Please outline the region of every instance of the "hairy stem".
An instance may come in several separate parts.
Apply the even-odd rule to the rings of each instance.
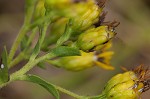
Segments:
[[[28,30],[28,29],[24,24],[20,31],[12,46],[8,57],[8,65],[12,60],[13,58],[20,43],[22,39]]]
[[[22,52],[11,62],[10,63],[8,67],[8,68],[12,68],[13,67],[17,64],[21,62],[24,58],[24,54],[25,56],[24,52]]]
[[[46,60],[46,59],[50,59],[55,57],[56,56],[50,53],[48,54],[47,54],[43,56],[32,61],[29,61],[24,67],[23,65],[23,69],[22,67],[19,71],[17,71],[10,76],[10,78],[15,78],[21,75],[23,75],[30,70],[40,62]]]
[[[22,39],[28,31],[29,30],[28,25],[29,25],[32,18],[32,17],[34,10],[34,6],[37,0],[26,0],[26,4],[25,9],[26,10],[24,24],[21,29],[19,33],[12,46],[8,57],[8,64],[11,62],[15,54],[18,47],[19,46]]]
[[[37,32],[37,28],[34,28],[32,31],[32,32],[27,43],[27,48],[25,49],[20,53],[18,53],[20,54],[16,56],[14,60],[12,60],[8,66],[8,68],[12,68],[13,67],[17,64],[21,62],[27,55],[25,55],[31,52],[31,50],[29,50],[28,46],[30,46],[30,44],[35,36],[35,35]]]
[[[32,61],[30,61],[24,66],[22,66],[24,67],[14,73],[10,75],[10,77],[9,81],[1,85],[0,84],[0,88],[1,88],[14,81],[18,79],[18,77],[22,76],[23,75],[33,68],[35,66],[40,62],[45,60],[48,59],[54,58],[56,56],[53,54],[49,53],[39,58]]]
[[[27,43],[27,45],[28,47],[34,38],[37,32],[38,28],[37,27],[33,29],[31,34]]]

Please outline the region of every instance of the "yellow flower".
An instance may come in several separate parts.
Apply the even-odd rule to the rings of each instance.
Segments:
[[[118,74],[110,79],[106,85],[104,90],[103,93],[104,94],[106,99],[138,99],[142,93],[143,92],[144,92],[150,88],[149,83],[150,83],[149,80],[149,73],[148,75],[149,70],[147,69],[145,69],[141,66],[139,66],[139,67],[132,71],[128,71],[124,73],[120,74]]]
[[[70,0],[45,0],[45,8],[48,10],[61,10],[65,8],[71,4],[72,4],[72,1]]]
[[[115,53],[112,51],[107,51],[100,53],[97,55],[96,54],[97,60],[93,62],[98,66],[102,67],[103,69],[110,70],[114,70],[114,67],[110,65],[110,61],[112,57],[112,55]]]
[[[73,56],[61,57],[58,59],[51,61],[47,61],[51,64],[55,65],[55,66],[63,68],[68,70],[77,71],[86,69],[92,67],[96,65],[99,66],[104,69],[108,70],[112,70],[115,68],[113,67],[109,64],[109,62],[113,53],[112,51],[102,52],[101,53],[91,52],[88,53],[81,51],[81,56]]]
[[[116,34],[115,32],[109,30],[108,27],[109,26],[100,26],[96,28],[92,28],[88,30],[81,34],[80,35],[78,38],[77,42],[76,43],[78,48],[84,51],[90,51],[94,49],[99,50],[99,48],[100,48],[106,43],[112,39]]]
[[[36,19],[41,17],[45,15],[46,10],[44,6],[44,0],[38,0],[35,10],[34,17]]]
[[[74,0],[46,0],[45,3],[45,7],[47,11],[52,11],[59,16],[69,18],[67,19],[72,19],[72,27],[71,27],[75,32],[79,32],[85,30],[97,22],[98,22],[100,14],[101,14],[103,8],[99,7],[96,3],[95,0],[88,0],[85,2],[81,2],[77,3],[71,2]]]

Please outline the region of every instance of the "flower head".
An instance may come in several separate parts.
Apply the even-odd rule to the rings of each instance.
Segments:
[[[94,49],[99,50],[99,48],[100,48],[106,43],[112,39],[116,34],[116,33],[110,30],[109,30],[108,26],[100,26],[96,28],[92,28],[88,30],[81,34],[80,35],[78,38],[77,43],[78,48],[84,51],[90,51]]]
[[[97,22],[101,13],[103,8],[102,6],[100,7],[95,0],[89,0],[82,2],[82,0],[81,1],[81,2],[74,3],[77,1],[73,0],[46,0],[45,3],[45,7],[47,11],[55,12],[56,16],[65,17],[69,19],[72,19],[72,26],[71,28],[76,32],[80,32],[85,30]]]
[[[81,56],[73,56],[61,57],[58,59],[51,61],[49,61],[50,63],[54,65],[68,70],[77,71],[86,69],[92,67],[96,65],[96,66],[100,66],[101,68],[109,70],[113,70],[115,68],[113,67],[109,64],[109,62],[110,60],[113,53],[113,52],[110,51],[98,53],[94,52],[87,52],[89,53],[81,51]]]
[[[118,74],[109,80],[105,87],[104,92],[103,90],[103,94],[105,94],[106,98],[111,99],[136,99],[144,92],[149,89],[150,89],[149,75],[149,71],[148,69],[144,69],[144,67],[142,66],[140,66],[132,71],[128,71],[124,73],[120,74]]]
[[[36,19],[41,17],[45,15],[46,10],[44,6],[44,0],[38,0],[35,10],[34,17]]]

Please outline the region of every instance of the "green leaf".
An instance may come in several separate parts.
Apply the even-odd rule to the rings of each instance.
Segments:
[[[41,26],[39,27],[40,31],[39,39],[36,45],[35,44],[35,49],[34,47],[33,52],[30,58],[30,60],[34,60],[36,58],[40,51],[42,43],[43,43],[46,33],[49,23],[48,21],[48,23],[44,23],[43,26]]]
[[[27,75],[25,76],[20,78],[19,80],[23,80],[32,82],[40,85],[46,89],[48,91],[57,99],[59,99],[59,94],[57,90],[53,85],[48,82],[47,82],[39,77],[34,75]]]
[[[26,50],[28,46],[27,42],[28,44],[29,37],[26,35],[25,35],[21,42],[20,48],[21,46],[21,50],[22,52],[25,48]]]
[[[62,57],[67,56],[79,56],[80,55],[80,51],[76,48],[65,46],[60,46],[55,48],[50,52],[56,56]]]
[[[31,56],[30,55],[30,60],[34,60],[36,58],[40,51],[40,41],[38,41],[34,48]],[[39,38],[39,40],[40,40],[40,39]]]
[[[1,56],[0,69],[0,84],[2,84],[6,82],[8,82],[9,78],[8,70],[7,63],[7,51],[5,47],[4,49]]]
[[[72,20],[68,20],[70,21],[66,24],[65,30],[61,37],[57,40],[57,46],[61,46],[63,43],[69,39],[72,33],[72,30],[70,26],[71,26]]]

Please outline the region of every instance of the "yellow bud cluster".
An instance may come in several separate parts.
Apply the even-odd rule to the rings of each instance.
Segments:
[[[75,31],[82,31],[88,28],[92,25],[97,22],[102,11],[102,8],[101,8],[97,5],[96,4],[95,0],[89,0],[85,2],[73,3],[73,1],[71,0],[46,0],[45,3],[45,7],[47,10],[51,10],[52,11],[57,12],[58,15],[62,17],[67,17],[65,18],[71,19],[73,20],[72,25],[72,29]]]
[[[72,56],[62,57],[55,60],[54,59],[52,64],[56,66],[75,71],[82,70],[96,65],[108,70],[112,70],[115,68],[110,65],[110,60],[113,54],[113,52],[112,51],[108,51],[111,45],[111,39],[115,36],[114,27],[115,29],[114,23],[102,24],[105,16],[105,14],[102,14],[104,5],[106,1],[102,2],[95,0],[81,0],[76,2],[75,0],[45,0],[44,5],[46,12],[50,12],[54,14],[53,15],[58,17],[58,19],[52,22],[50,30],[50,34],[46,36],[50,39],[45,39],[44,43],[43,44],[43,50],[47,50],[51,45],[53,48],[53,44],[57,42],[59,38],[63,37],[67,30],[67,29],[72,32],[67,34],[71,35],[68,39],[68,37],[65,38],[66,41],[62,41],[63,43],[62,45],[74,47],[80,50],[81,50],[81,56]],[[95,24],[99,23],[99,25]],[[99,54],[94,54],[97,53]],[[84,62],[82,61],[85,60]]]

